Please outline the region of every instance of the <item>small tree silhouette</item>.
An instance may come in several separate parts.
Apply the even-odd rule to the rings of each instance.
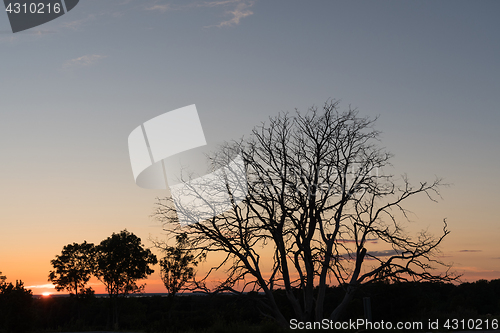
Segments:
[[[66,290],[71,293],[74,292],[77,297],[78,297],[79,292],[90,292],[84,287],[89,280],[94,269],[94,261],[95,249],[94,244],[85,242],[80,244],[75,243],[64,246],[61,255],[56,255],[56,259],[50,260],[54,270],[49,273],[49,281],[53,283],[57,291]]]
[[[155,271],[149,266],[157,263],[157,258],[150,250],[144,248],[139,237],[129,232],[125,229],[118,234],[113,233],[112,236],[102,241],[96,248],[96,267],[95,274],[100,281],[104,284],[111,300],[113,317],[113,327],[118,330],[118,308],[116,300],[120,294],[124,295],[142,291],[145,285],[137,286],[136,281],[143,279]]]
[[[5,283],[5,277],[0,277],[0,331],[4,332],[24,332],[31,331],[33,322],[32,305],[32,291],[24,287],[24,283],[21,281],[16,281],[15,285],[12,283]]]
[[[127,230],[123,230],[118,234],[113,233],[113,235],[102,241],[96,248],[96,269],[95,274],[100,281],[104,284],[110,297],[115,297],[121,294],[125,295],[141,291],[144,286],[137,286],[136,281],[145,278],[154,272],[149,265],[153,265],[157,263],[157,258],[149,249],[145,249],[141,243],[141,239]]]
[[[159,247],[164,251],[165,255],[160,261],[161,273],[161,278],[170,296],[174,296],[183,289],[187,282],[194,278],[195,274],[194,268],[200,261],[194,258],[196,257],[192,250],[189,249],[191,245],[189,243],[188,238],[186,233],[183,233],[176,236],[177,245],[174,247],[164,245]]]

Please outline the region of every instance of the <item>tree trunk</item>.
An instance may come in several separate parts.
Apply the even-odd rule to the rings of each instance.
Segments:
[[[340,318],[341,315],[345,309],[352,299],[355,291],[356,289],[355,287],[349,286],[345,295],[342,301],[335,309],[331,314],[329,318],[331,320],[336,323]]]

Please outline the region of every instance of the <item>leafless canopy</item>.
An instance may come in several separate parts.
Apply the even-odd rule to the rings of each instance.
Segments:
[[[244,160],[248,193],[242,203],[234,200],[227,174],[225,190],[232,204],[230,210],[201,222],[182,227],[177,222],[176,208],[171,197],[158,201],[155,215],[164,225],[166,230],[175,233],[187,232],[193,249],[209,256],[211,252],[222,252],[226,254],[225,260],[209,271],[205,278],[197,282],[197,288],[203,288],[214,270],[225,269],[228,277],[217,286],[216,291],[261,291],[267,296],[262,311],[284,325],[288,322],[275,302],[273,290],[283,288],[297,320],[320,320],[326,317],[336,320],[351,299],[354,291],[363,283],[385,280],[426,280],[449,281],[454,278],[447,272],[433,275],[432,264],[445,265],[436,260],[437,247],[449,232],[445,220],[442,234],[436,238],[424,232],[414,236],[407,234],[402,226],[407,220],[407,211],[402,205],[406,199],[418,194],[426,195],[432,200],[439,195],[440,179],[412,186],[404,175],[400,181],[390,175],[384,175],[383,168],[389,166],[391,155],[378,146],[379,132],[373,129],[374,119],[359,116],[356,110],[339,111],[338,100],[326,102],[323,108],[311,107],[306,115],[283,113],[254,129],[250,139],[225,145],[209,159],[215,169],[220,169],[238,155]],[[327,287],[334,284],[345,286],[345,297],[332,312],[326,313],[323,306]],[[369,245],[374,239],[387,245],[385,252],[370,250]]]

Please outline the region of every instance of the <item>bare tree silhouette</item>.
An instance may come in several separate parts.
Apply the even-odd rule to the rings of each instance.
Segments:
[[[445,219],[442,234],[436,238],[424,231],[415,236],[407,234],[403,228],[408,212],[402,205],[408,198],[421,194],[433,201],[439,196],[440,179],[412,186],[405,175],[399,180],[391,175],[384,175],[382,168],[390,165],[392,155],[377,146],[380,133],[372,128],[376,119],[358,116],[357,110],[349,108],[346,112],[339,112],[338,101],[330,100],[321,108],[311,107],[306,115],[282,113],[253,130],[253,136],[247,140],[226,144],[209,159],[214,169],[219,169],[239,155],[244,160],[248,194],[241,204],[233,196],[234,175],[222,175],[226,185],[219,188],[225,191],[233,206],[230,210],[201,222],[182,226],[177,223],[179,210],[186,216],[191,206],[180,207],[172,198],[158,199],[155,215],[163,224],[166,230],[178,234],[187,233],[192,249],[203,253],[222,252],[226,254],[225,260],[210,270],[196,287],[207,289],[206,284],[214,270],[227,269],[227,278],[210,292],[227,291],[238,292],[254,290],[263,292],[267,299],[262,305],[263,314],[270,316],[286,327],[288,323],[277,303],[273,291],[283,288],[296,319],[302,321],[321,320],[326,317],[336,321],[361,284],[382,280],[449,281],[455,279],[448,271],[449,267],[435,258],[437,247],[449,233]],[[327,284],[339,284],[345,287],[344,299],[333,309],[324,310]],[[370,252],[369,241],[375,239],[389,248],[384,253]],[[440,274],[432,272],[433,264],[444,265],[447,270]],[[199,201],[208,201],[203,196]]]

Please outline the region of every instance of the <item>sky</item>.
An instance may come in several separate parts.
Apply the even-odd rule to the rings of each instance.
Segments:
[[[98,242],[125,228],[142,238],[144,245],[152,247],[151,239],[165,239],[161,225],[151,217],[156,197],[165,197],[165,191],[144,189],[134,183],[127,145],[128,134],[145,121],[175,109],[195,103],[208,145],[193,152],[201,156],[223,142],[248,136],[254,126],[281,112],[323,105],[328,99],[341,99],[340,109],[357,108],[360,116],[378,117],[375,127],[382,132],[380,145],[393,153],[391,174],[407,174],[414,184],[440,177],[451,186],[443,187],[439,204],[420,198],[407,203],[414,213],[408,230],[426,229],[438,233],[446,217],[451,233],[441,246],[441,259],[451,264],[464,281],[500,278],[500,220],[497,210],[500,188],[499,166],[500,120],[500,1],[355,1],[223,0],[219,1],[115,0],[82,0],[72,11],[50,22],[13,35],[6,13],[0,13],[0,270],[10,281],[21,280],[37,294],[53,290],[47,280],[52,260],[67,243]],[[146,292],[165,292],[157,270],[147,281]],[[96,280],[92,286],[98,292],[105,292]]]

